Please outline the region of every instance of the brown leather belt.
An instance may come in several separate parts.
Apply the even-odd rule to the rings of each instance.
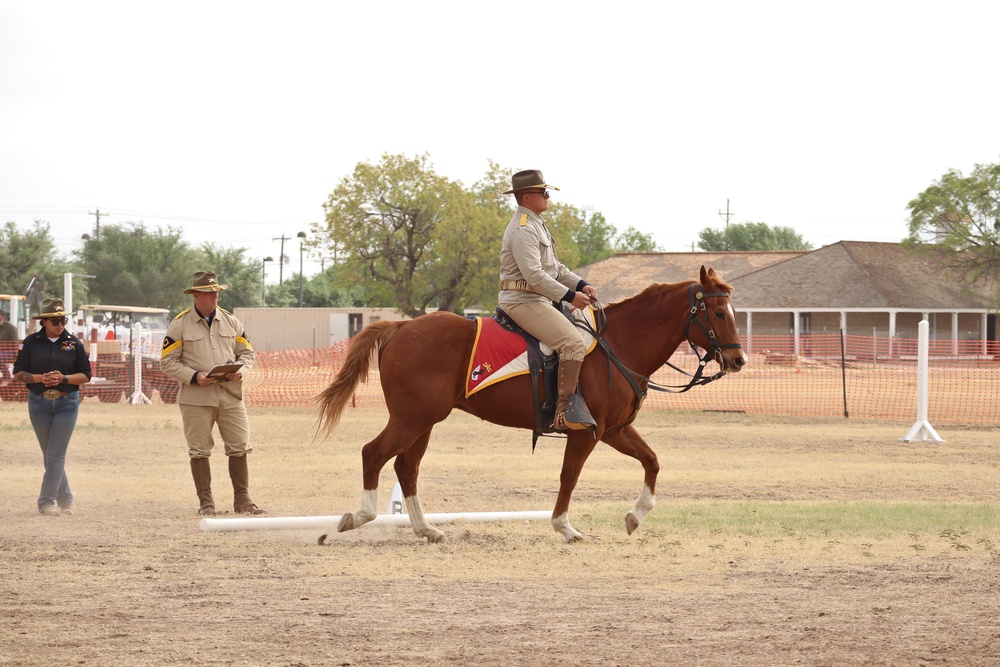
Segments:
[[[518,280],[500,280],[500,290],[503,291],[507,290],[518,291],[540,294],[541,293],[532,288],[523,278]]]
[[[51,400],[56,400],[65,396],[73,392],[63,392],[56,389],[47,389],[42,391],[40,395],[44,398]]]

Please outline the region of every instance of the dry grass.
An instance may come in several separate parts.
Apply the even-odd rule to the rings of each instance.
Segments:
[[[370,526],[317,543],[317,531],[201,533],[177,407],[109,405],[86,401],[70,451],[68,468],[78,501],[74,517],[39,517],[34,507],[42,467],[23,403],[0,403],[0,665],[457,665],[560,664],[575,665],[994,664],[1000,648],[995,620],[1000,612],[1000,523],[995,495],[1000,486],[994,430],[941,431],[946,443],[901,443],[906,426],[752,418],[743,415],[644,413],[638,426],[660,455],[659,505],[632,537],[625,535],[623,518],[642,486],[639,464],[600,446],[586,466],[570,512],[574,525],[590,538],[569,546],[544,522],[447,525],[448,543],[428,546],[405,528]],[[457,414],[437,428],[422,466],[421,497],[428,512],[550,509],[555,500],[562,442],[544,439],[532,455],[529,435]],[[276,516],[334,515],[356,507],[360,499],[360,447],[377,433],[386,418],[381,410],[350,410],[330,441],[312,442],[313,410],[252,409],[255,450],[251,460],[254,499]],[[219,507],[232,501],[222,456],[213,458]],[[389,465],[383,473],[380,506],[386,506],[394,479]]]

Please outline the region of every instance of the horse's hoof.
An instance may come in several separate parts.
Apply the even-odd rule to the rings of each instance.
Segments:
[[[576,532],[573,534],[564,535],[565,541],[568,544],[582,542],[584,538],[583,534]]]
[[[429,544],[430,543],[442,543],[446,541],[446,534],[440,531],[434,531],[436,532],[426,534],[425,536]]]
[[[341,518],[338,525],[337,532],[344,532],[356,528],[352,513],[345,513]]]
[[[640,522],[632,512],[630,512],[626,515],[625,520],[627,534],[630,535],[638,528]]]

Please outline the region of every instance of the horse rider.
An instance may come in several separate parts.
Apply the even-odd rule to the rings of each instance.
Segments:
[[[541,215],[548,208],[549,190],[560,190],[546,183],[540,170],[526,170],[513,174],[511,189],[502,194],[514,194],[517,208],[504,233],[501,254],[499,307],[524,330],[558,353],[558,395],[552,428],[562,431],[595,428],[595,423],[582,397],[576,391],[579,376],[586,352],[581,333],[561,311],[561,301],[581,310],[596,301],[597,290],[557,260],[554,241]]]

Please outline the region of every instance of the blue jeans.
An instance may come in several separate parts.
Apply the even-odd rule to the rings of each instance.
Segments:
[[[41,510],[58,502],[60,507],[72,507],[73,497],[65,471],[65,459],[69,442],[76,424],[81,394],[77,391],[55,400],[47,399],[32,392],[28,392],[28,404],[30,420],[43,454],[45,470],[38,500],[38,509]]]

